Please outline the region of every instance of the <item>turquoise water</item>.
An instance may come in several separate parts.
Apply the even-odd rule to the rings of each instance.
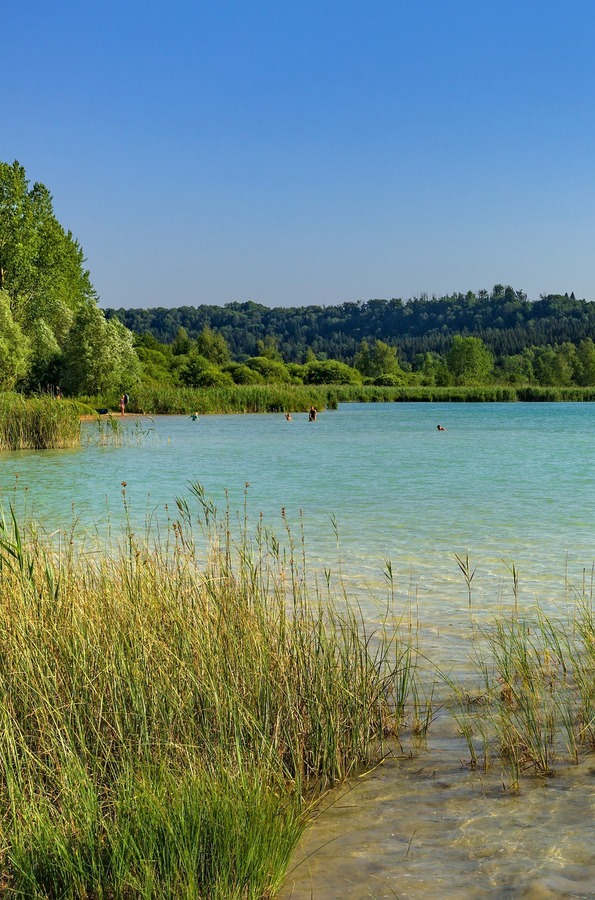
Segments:
[[[122,481],[134,521],[141,524],[148,517],[165,521],[178,496],[189,496],[188,483],[198,481],[222,508],[227,490],[232,510],[241,509],[246,481],[252,522],[262,513],[268,525],[283,534],[282,508],[294,528],[304,525],[311,564],[341,572],[350,588],[363,594],[384,584],[385,560],[391,559],[398,600],[416,599],[425,623],[432,621],[437,604],[463,610],[468,598],[454,555],[468,555],[476,571],[473,586],[477,606],[488,609],[510,598],[513,562],[520,574],[520,596],[526,603],[545,598],[563,602],[568,582],[575,586],[590,578],[595,551],[593,540],[595,521],[595,408],[589,404],[346,404],[308,424],[304,414],[287,423],[282,415],[204,416],[196,423],[185,417],[160,417],[154,420],[124,420],[131,433],[123,446],[98,446],[93,426],[85,425],[88,444],[75,451],[3,453],[0,486],[5,497],[12,495],[17,474],[20,493],[25,487],[36,514],[49,530],[68,526],[76,516],[79,529],[106,531],[108,519],[114,527],[122,520]],[[139,426],[146,432],[140,440],[135,435]],[[337,550],[333,518],[340,536]]]
[[[227,491],[232,510],[241,510],[247,481],[251,522],[262,512],[267,523],[283,536],[282,508],[297,533],[303,522],[310,565],[339,572],[371,622],[377,616],[377,598],[386,596],[385,560],[392,560],[397,607],[417,617],[422,648],[430,658],[465,673],[466,641],[470,625],[467,591],[454,555],[469,555],[475,574],[472,585],[474,616],[488,615],[513,602],[511,565],[519,569],[519,605],[526,609],[538,602],[551,614],[572,607],[576,590],[590,589],[595,547],[595,407],[590,404],[352,404],[321,414],[315,424],[298,414],[289,423],[280,415],[185,417],[161,417],[154,421],[126,419],[128,437],[121,446],[98,446],[94,427],[85,425],[85,445],[76,451],[2,454],[0,487],[5,500],[25,496],[47,530],[76,528],[104,535],[122,521],[122,481],[134,527],[174,517],[176,496],[190,497],[188,482],[200,481],[221,508]],[[283,897],[297,900],[382,897],[419,899],[595,897],[595,770],[590,758],[546,781],[527,779],[520,797],[503,793],[499,769],[471,774],[463,763],[467,753],[452,719],[440,715],[432,727],[429,749],[417,758],[393,758],[367,777],[350,783],[344,796],[333,795],[299,848]],[[337,549],[333,518],[340,536]]]

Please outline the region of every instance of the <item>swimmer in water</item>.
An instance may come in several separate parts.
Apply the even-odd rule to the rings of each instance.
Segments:
[[[290,413],[288,412],[285,413],[285,418],[287,421],[291,421],[292,419],[292,417]]]
[[[444,431],[446,430],[443,425],[438,424],[437,426],[437,430],[440,431]]]

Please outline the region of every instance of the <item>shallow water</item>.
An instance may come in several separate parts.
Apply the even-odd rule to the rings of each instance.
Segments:
[[[136,530],[176,516],[175,497],[189,497],[188,482],[201,482],[220,508],[227,493],[232,511],[242,510],[246,482],[250,520],[255,525],[260,514],[282,536],[284,509],[297,541],[303,525],[310,568],[332,570],[372,623],[391,592],[385,573],[387,559],[392,560],[394,609],[412,622],[428,657],[458,675],[467,673],[471,614],[481,622],[513,604],[512,564],[519,572],[519,608],[526,612],[538,603],[550,615],[568,615],[581,592],[591,593],[595,515],[595,408],[590,404],[353,404],[320,414],[316,424],[297,414],[289,424],[282,415],[175,417],[125,421],[130,434],[122,446],[99,446],[93,426],[86,426],[87,445],[73,451],[1,454],[0,490],[6,500],[25,495],[47,531],[75,529],[100,535],[117,532],[124,518],[122,481],[131,524]],[[386,897],[421,898],[595,897],[595,760],[586,760],[546,781],[524,779],[520,798],[503,791],[501,773],[473,774],[464,764],[468,754],[447,716],[433,725],[429,748],[414,758],[393,757],[371,775],[349,784],[317,818],[299,851],[284,898]],[[455,555],[468,556],[473,570],[472,609]]]

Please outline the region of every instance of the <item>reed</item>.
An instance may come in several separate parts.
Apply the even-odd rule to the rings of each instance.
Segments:
[[[165,541],[151,543],[126,530],[118,547],[93,552],[69,540],[56,548],[12,514],[0,521],[0,632],[4,636],[0,667],[0,793],[3,890],[22,897],[168,897],[261,898],[274,896],[304,825],[307,808],[323,789],[380,758],[386,737],[399,731],[415,674],[411,642],[389,622],[371,633],[344,598],[310,597],[301,556],[291,541],[285,547],[261,525],[249,533],[246,520],[233,537],[228,510],[221,515],[196,484],[190,502],[182,497]]]
[[[0,450],[43,449],[58,449],[78,446],[80,442],[80,410],[76,403],[44,395],[27,398],[20,394],[2,393],[0,397]]]
[[[264,413],[269,412],[306,412],[312,404],[318,409],[335,409],[339,402],[444,402],[595,401],[595,388],[492,385],[454,386],[431,386],[409,385],[395,386],[359,385],[301,385],[280,383],[257,385],[234,385],[196,389],[167,385],[152,386],[139,384],[132,392],[128,410],[135,413],[160,414]],[[117,412],[119,399],[115,396],[83,398],[92,408],[107,408]]]
[[[520,788],[521,778],[529,772],[542,776],[552,776],[561,765],[578,762],[582,755],[595,750],[595,622],[590,604],[580,597],[568,620],[552,620],[538,609],[530,616],[519,616],[518,605],[509,617],[502,614],[489,626],[475,632],[473,661],[477,677],[475,689],[459,688],[452,709],[469,750],[471,765],[487,767],[499,758],[509,774],[508,787],[517,792]]]
[[[140,385],[130,392],[130,402],[127,408],[130,412],[150,414],[190,414],[197,412],[202,415],[216,413],[260,413],[289,411],[293,412],[306,411],[313,405],[318,409],[336,408],[337,402],[331,390],[324,386],[310,386],[287,384],[270,384],[266,385],[236,385],[196,389],[163,385],[156,387]],[[117,410],[118,404],[116,397],[86,398],[92,406]]]

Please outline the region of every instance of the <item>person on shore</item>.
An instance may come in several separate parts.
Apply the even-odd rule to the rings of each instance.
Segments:
[[[125,396],[127,396],[123,394],[120,399],[119,404],[121,417],[125,415],[125,405],[126,407]]]
[[[308,421],[316,421],[317,413],[317,412],[316,408],[312,405],[309,411]]]

